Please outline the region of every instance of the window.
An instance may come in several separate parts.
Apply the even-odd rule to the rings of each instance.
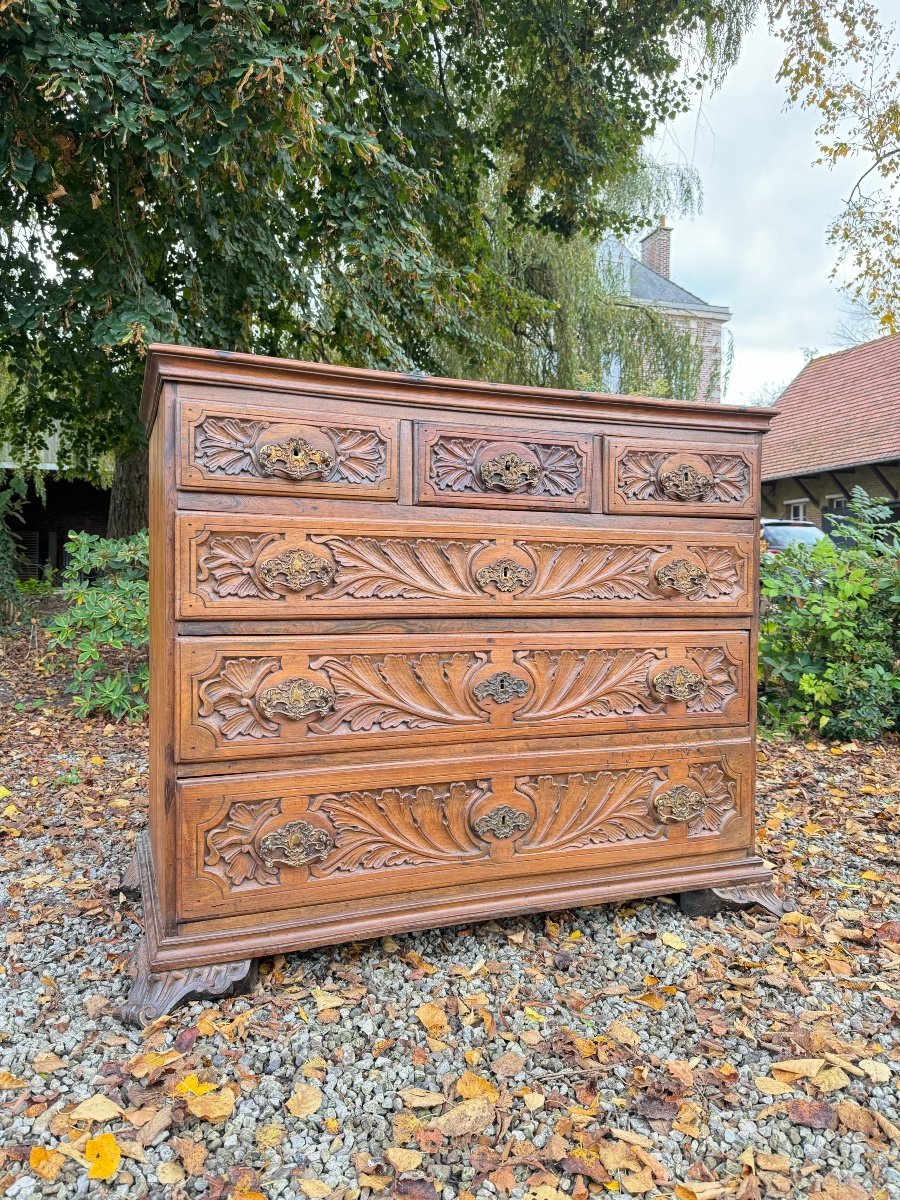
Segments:
[[[825,496],[824,501],[823,508],[832,511],[836,511],[845,512],[849,510],[849,502],[846,496],[837,494]]]
[[[807,501],[802,500],[798,501],[786,502],[785,506],[787,513],[787,519],[793,521],[802,521],[806,520],[806,513]]]

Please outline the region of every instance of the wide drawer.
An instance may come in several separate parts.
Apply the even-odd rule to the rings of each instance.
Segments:
[[[400,614],[431,616],[437,611],[482,616],[497,614],[659,614],[751,614],[753,607],[753,539],[748,536],[589,529],[461,524],[360,522],[329,518],[239,517],[197,513],[178,515],[176,566],[177,612],[183,618],[244,619],[351,617]]]
[[[263,407],[249,415],[246,407],[236,403],[180,401],[178,405],[180,448],[178,459],[178,486],[186,489],[299,496],[316,496],[366,500],[396,500],[398,493],[398,421],[361,419],[349,414],[343,421],[337,413],[325,415],[315,410],[316,401],[311,399],[309,411]]]
[[[749,850],[752,842],[752,750],[749,742],[712,743],[697,747],[665,746],[546,754],[534,745],[525,753],[488,759],[471,770],[439,763],[331,771],[224,777],[181,782],[177,787],[178,863],[178,912],[183,920],[315,905],[397,893],[591,869],[609,874],[638,865],[685,868],[702,856],[735,849]]]
[[[178,756],[181,761],[201,761],[412,744],[435,746],[456,740],[480,741],[747,723],[748,718],[749,636],[746,632],[555,633],[498,631],[478,634],[385,635],[291,638],[245,637],[199,637],[178,639]]]
[[[605,438],[603,479],[604,483],[604,511],[614,514],[687,514],[708,517],[746,517],[756,515],[759,505],[759,449],[757,445],[740,446],[688,443],[680,446],[670,442],[622,436]]]
[[[593,465],[593,438],[527,428],[496,429],[417,422],[415,426],[416,461],[415,470],[415,499],[417,504],[477,508],[583,510],[591,508]]]

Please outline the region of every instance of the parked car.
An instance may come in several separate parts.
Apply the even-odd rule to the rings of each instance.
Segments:
[[[828,536],[812,522],[772,519],[761,519],[761,535],[763,540],[762,551],[775,554],[780,552],[793,544],[813,545]]]

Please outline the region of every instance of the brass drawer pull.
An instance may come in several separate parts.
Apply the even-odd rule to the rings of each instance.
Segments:
[[[690,821],[702,813],[707,805],[707,799],[699,792],[681,783],[658,794],[653,801],[654,807],[660,820],[666,823],[677,823]]]
[[[303,437],[289,437],[282,441],[265,444],[259,450],[257,456],[260,469],[264,475],[283,475],[293,479],[300,480],[315,476],[323,478],[330,474],[334,466],[334,459],[331,454],[315,448]]]
[[[542,471],[538,463],[524,459],[516,451],[506,451],[482,463],[480,470],[482,484],[486,489],[512,492],[534,487],[540,482]]]
[[[656,582],[660,588],[674,590],[685,596],[691,597],[702,594],[709,582],[709,573],[702,565],[687,558],[677,558],[658,568],[655,573]]]
[[[268,688],[261,694],[258,704],[260,710],[266,717],[273,719],[278,716],[285,716],[295,721],[314,715],[323,716],[332,711],[335,701],[334,693],[328,689],[303,678],[295,678]]]
[[[300,866],[316,859],[323,858],[335,848],[335,841],[325,830],[315,827],[304,821],[294,821],[262,837],[259,845],[261,857],[266,866],[272,868],[278,863],[283,863],[289,866]]]
[[[660,473],[658,478],[659,486],[666,497],[683,501],[702,501],[707,499],[713,487],[713,476],[701,472],[691,463],[681,462]]]
[[[708,683],[702,675],[684,666],[672,666],[654,676],[651,681],[653,690],[661,699],[687,702],[698,699],[707,691]]]
[[[332,583],[337,573],[337,566],[329,560],[302,548],[287,550],[262,562],[258,568],[259,574],[269,589],[274,590],[277,585],[291,591],[300,591],[312,585],[327,585]]]

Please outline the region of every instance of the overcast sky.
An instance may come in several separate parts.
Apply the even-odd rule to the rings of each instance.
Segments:
[[[692,163],[699,170],[704,192],[703,212],[697,217],[672,219],[671,278],[708,302],[728,306],[734,314],[729,324],[734,340],[734,360],[726,399],[734,404],[751,400],[766,386],[787,384],[804,365],[804,346],[825,353],[841,347],[834,341],[843,303],[829,276],[835,253],[826,243],[826,230],[860,171],[857,165],[843,164],[840,173],[811,165],[816,153],[815,114],[784,109],[784,88],[774,80],[781,57],[778,43],[761,20],[746,41],[740,60],[717,94],[705,97],[696,111],[675,121],[656,145],[659,158]],[[885,17],[900,9],[900,0],[880,5]]]

